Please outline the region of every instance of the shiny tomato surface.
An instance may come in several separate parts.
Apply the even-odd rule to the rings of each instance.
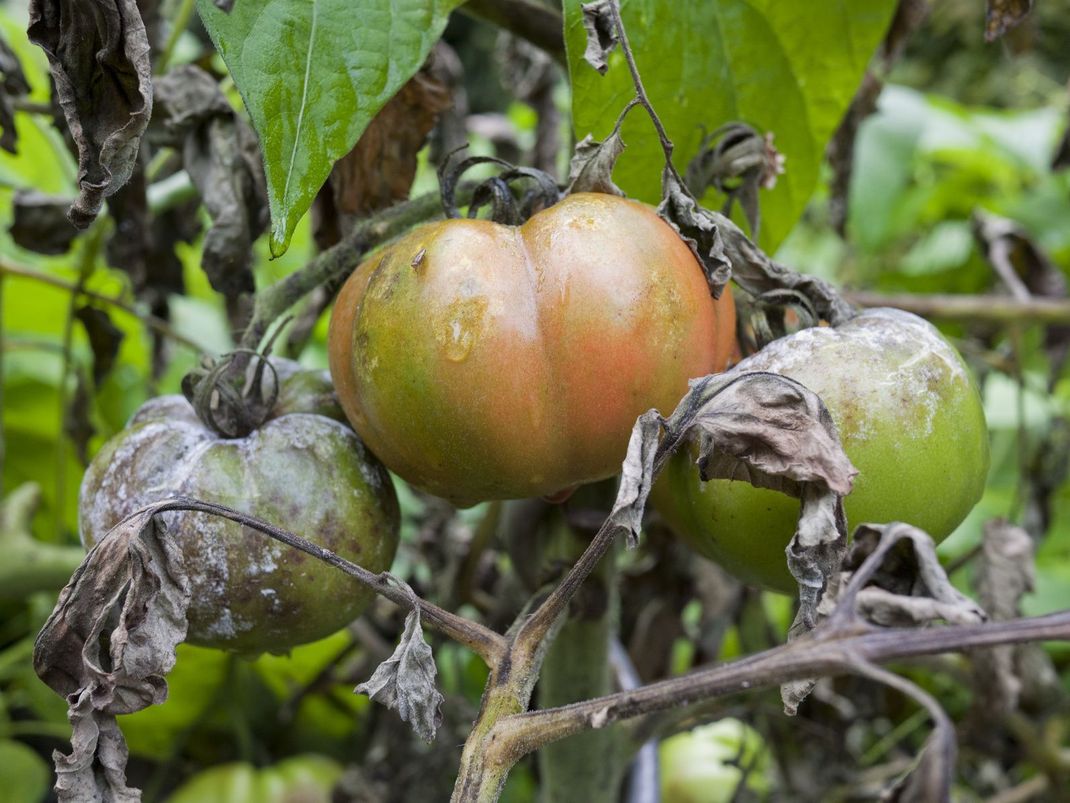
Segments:
[[[569,486],[610,476],[619,470],[636,416],[653,407],[670,412],[687,389],[687,380],[723,369],[734,344],[735,311],[728,291],[715,302],[697,260],[675,231],[648,207],[613,195],[573,194],[516,228],[479,220],[449,220],[421,226],[361,264],[339,294],[331,322],[329,350],[332,377],[347,415],[366,443],[388,468],[418,487],[463,506],[487,499],[548,495]]]

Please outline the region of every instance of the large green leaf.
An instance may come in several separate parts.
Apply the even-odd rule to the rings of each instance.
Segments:
[[[773,191],[762,191],[762,245],[773,250],[795,224],[815,187],[826,143],[846,110],[896,8],[896,0],[846,0],[812,3],[777,0],[708,0],[684,3],[661,0],[624,0],[623,21],[647,92],[676,146],[674,159],[681,172],[697,151],[704,134],[729,121],[742,121],[774,134],[776,147],[786,156],[786,171]],[[611,55],[608,74],[601,76],[582,59],[586,43],[579,0],[565,0],[567,52],[573,87],[573,121],[578,138],[591,133],[599,140],[609,133],[620,111],[634,93],[629,72],[618,49]],[[631,196],[653,202],[659,199],[662,153],[651,124],[638,109],[631,112],[622,132],[627,148],[614,173],[615,182]],[[703,202],[718,209],[724,199],[712,193]]]
[[[271,246],[276,255],[285,251],[298,220],[307,210],[336,160],[348,153],[377,112],[420,67],[445,26],[449,13],[461,0],[237,0],[229,15],[218,9],[211,0],[198,0],[198,9],[243,98],[259,138],[265,164],[272,221]]]

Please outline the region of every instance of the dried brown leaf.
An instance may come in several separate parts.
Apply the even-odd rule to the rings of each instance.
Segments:
[[[153,517],[158,505],[141,509],[115,526],[88,555],[62,592],[54,610],[36,639],[33,661],[36,672],[46,684],[69,700],[69,717],[74,728],[71,755],[55,754],[59,801],[123,801],[140,799],[125,783],[126,747],[114,717],[134,712],[166,699],[165,674],[174,666],[176,645],[185,639],[189,590],[186,574],[165,536],[162,524]]]
[[[854,531],[852,545],[844,562],[845,574],[838,586],[841,593],[827,603],[839,605],[836,616],[859,615],[871,623],[883,626],[910,626],[941,621],[963,624],[985,622],[986,614],[980,606],[953,586],[939,561],[932,538],[922,530],[905,523],[892,523],[885,525],[862,524]]]
[[[115,363],[124,337],[122,330],[115,325],[106,311],[85,304],[75,311],[75,318],[81,322],[86,331],[93,355],[93,367],[92,371],[94,387],[98,387],[110,372]]]
[[[17,133],[15,125],[13,99],[23,97],[30,92],[30,87],[17,57],[11,49],[2,35],[0,35],[0,147],[12,154],[17,153]]]
[[[268,225],[266,187],[257,141],[251,129],[232,109],[213,78],[195,65],[183,65],[157,80],[157,112],[151,133],[154,142],[181,149],[184,165],[208,212],[213,224],[205,236],[202,266],[213,288],[232,301],[255,288],[252,272],[252,244]]]
[[[80,194],[68,213],[72,224],[85,229],[95,218],[105,198],[115,192],[132,176],[141,140],[152,113],[153,95],[148,36],[135,0],[85,0],[73,3],[62,0],[32,0],[29,9],[29,39],[43,48],[48,57],[56,93],[78,153]]]
[[[674,228],[689,247],[702,266],[713,297],[719,298],[728,282],[733,276],[734,263],[727,256],[721,228],[717,216],[700,206],[694,198],[671,171],[667,170],[663,176],[663,199],[657,210],[658,214]]]
[[[20,247],[42,254],[57,255],[66,253],[79,232],[65,216],[72,203],[71,199],[48,195],[32,190],[21,189],[16,191],[13,200],[13,219],[9,230],[13,239]]]
[[[742,480],[802,499],[798,526],[789,548],[789,567],[800,583],[801,618],[810,624],[828,578],[837,570],[846,540],[846,522],[842,509],[842,496],[849,492],[856,471],[842,450],[830,414],[816,395],[794,380],[771,373],[733,371],[696,379],[671,416],[663,420],[652,410],[640,417],[633,431],[616,503],[607,526],[617,526],[626,531],[630,545],[635,543],[650,483],[668,455],[689,439],[699,445],[698,469],[704,479],[719,478]],[[657,443],[661,427],[665,436]]]
[[[614,131],[605,141],[597,141],[589,134],[577,144],[570,165],[567,190],[569,194],[581,192],[596,192],[621,196],[626,194],[612,182],[612,172],[615,164],[625,147],[618,131]]]
[[[584,27],[587,34],[587,41],[584,57],[585,61],[601,74],[605,74],[608,68],[608,58],[618,41],[610,0],[598,0],[591,3],[581,5]]]
[[[393,654],[377,668],[370,679],[355,688],[354,693],[366,694],[372,699],[396,710],[403,721],[408,722],[415,732],[428,743],[432,741],[441,722],[441,707],[444,698],[434,685],[437,671],[431,648],[423,638],[419,608],[415,603],[406,617],[404,631]]]

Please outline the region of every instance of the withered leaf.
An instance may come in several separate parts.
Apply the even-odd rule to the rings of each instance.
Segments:
[[[652,484],[655,470],[655,458],[659,450],[658,441],[661,428],[661,418],[655,409],[641,415],[634,426],[621,472],[621,477],[615,502],[609,517],[610,525],[624,530],[629,548],[638,547],[643,513]]]
[[[91,550],[59,597],[55,608],[36,639],[33,659],[35,671],[45,683],[68,700],[70,721],[74,729],[71,755],[54,754],[57,774],[56,788],[60,802],[92,800],[123,802],[140,798],[125,782],[126,747],[114,717],[134,712],[166,699],[165,674],[174,666],[176,645],[185,639],[189,589],[186,573],[154,514],[160,505],[141,509],[119,523]]]
[[[856,313],[831,284],[815,276],[798,273],[772,260],[726,216],[699,207],[689,192],[668,172],[663,178],[664,198],[658,209],[659,214],[677,229],[685,241],[696,240],[692,249],[706,268],[708,276],[723,277],[722,285],[730,278],[751,295],[758,297],[771,293],[794,291],[809,301],[818,317],[834,325],[847,321]],[[701,253],[708,249],[705,259]]]
[[[1032,9],[1034,0],[988,0],[987,4],[985,22],[985,42],[992,42],[1022,22]]]
[[[977,651],[970,656],[975,694],[969,720],[986,729],[1017,708],[1022,698],[1043,698],[1054,674],[1049,658],[1037,644],[1003,645]],[[1033,589],[1035,580],[1035,543],[1026,530],[1005,520],[995,519],[985,522],[982,546],[973,582],[983,607],[994,620],[1008,620],[1020,616],[1020,599]]]
[[[9,230],[13,239],[20,247],[42,254],[57,255],[66,253],[79,232],[67,218],[66,213],[72,203],[71,199],[48,195],[32,190],[20,189],[15,192],[13,200],[13,219]]]
[[[581,192],[593,192],[624,196],[625,194],[612,180],[612,172],[615,164],[625,147],[618,130],[614,132],[603,141],[597,141],[589,134],[577,144],[570,165],[567,190],[569,194]]]
[[[838,595],[831,595],[827,605],[837,604],[836,616],[845,617],[855,614],[874,624],[882,626],[913,626],[941,621],[962,624],[979,623],[987,618],[980,606],[953,586],[938,559],[932,538],[922,530],[905,523],[892,523],[884,525],[863,524],[855,529],[850,550],[844,561],[845,575],[841,578]]]
[[[371,678],[355,688],[354,693],[364,694],[398,712],[402,720],[408,722],[415,732],[427,742],[432,741],[441,722],[441,705],[444,699],[435,686],[437,671],[431,648],[423,638],[419,609],[415,604],[406,617],[404,630],[394,653],[376,669]]]
[[[608,56],[617,44],[618,38],[612,10],[611,0],[599,0],[591,3],[581,5],[584,27],[587,34],[587,43],[583,59],[601,74],[605,74],[608,68]]]
[[[122,331],[111,320],[108,314],[100,308],[84,305],[75,310],[75,317],[84,325],[93,354],[93,385],[98,387],[114,366],[124,336]]]
[[[713,297],[719,298],[725,286],[732,277],[735,266],[726,253],[725,244],[717,217],[712,213],[701,207],[672,171],[666,169],[663,175],[663,199],[657,210],[658,214],[674,228],[689,247],[702,266]]]
[[[30,87],[17,57],[11,49],[2,35],[0,35],[0,147],[13,154],[17,153],[17,134],[14,115],[13,99],[25,96],[30,92]]]
[[[70,221],[79,228],[86,228],[97,215],[105,197],[111,195],[129,179],[135,165],[141,138],[151,117],[153,92],[147,33],[135,0],[86,0],[74,3],[63,0],[30,0],[28,33],[30,40],[42,47],[48,57],[56,93],[78,153],[80,194],[69,211]]]
[[[268,221],[265,182],[256,138],[249,126],[234,112],[212,77],[195,65],[183,65],[157,80],[157,114],[150,134],[154,142],[180,149],[184,165],[212,220],[212,226],[205,235],[202,265],[213,288],[231,300],[255,289],[251,268],[253,242],[266,228]]]
[[[1012,295],[1021,300],[1036,296],[1051,298],[1066,298],[1068,294],[1068,283],[1065,275],[1036,243],[1025,229],[1015,221],[978,209],[973,216],[972,225],[974,236],[985,257]],[[1044,346],[1053,367],[1056,376],[1070,353],[1070,325],[1053,325],[1045,328]]]
[[[768,131],[764,136],[746,123],[734,122],[722,126],[704,139],[697,154],[688,165],[685,181],[690,192],[697,197],[703,196],[708,187],[712,186],[727,197],[722,212],[729,217],[735,200],[739,201],[750,230],[751,238],[758,239],[760,222],[759,189],[773,189],[778,176],[784,172],[785,157],[773,146],[773,133]]]
[[[637,538],[639,522],[652,479],[670,453],[690,442],[698,448],[697,468],[704,480],[715,478],[746,481],[756,486],[774,489],[801,499],[800,519],[789,549],[789,567],[799,581],[803,616],[810,621],[828,577],[837,569],[846,541],[846,522],[842,509],[842,496],[850,491],[856,471],[844,453],[830,415],[818,396],[794,380],[776,374],[736,370],[692,380],[689,391],[666,420],[652,410],[639,418],[633,430],[618,497],[610,521],[628,532],[630,544]],[[664,426],[664,436],[658,444],[659,422]]]
[[[75,390],[68,400],[64,416],[63,427],[64,435],[70,439],[76,450],[78,458],[83,465],[87,465],[89,461],[88,447],[90,440],[96,431],[91,419],[90,410],[92,404],[88,378],[83,371],[79,370],[76,374],[76,381]]]
[[[894,523],[882,526],[865,524],[855,529],[851,546],[842,562],[842,573],[830,579],[827,590],[817,606],[815,621],[826,620],[833,626],[843,626],[860,618],[874,626],[920,626],[942,621],[959,624],[974,624],[985,620],[985,613],[976,603],[953,586],[939,562],[932,539],[928,534],[908,524]],[[794,714],[798,706],[809,694],[816,682],[812,679],[803,679],[782,685],[781,696],[787,713]],[[791,639],[800,637],[813,628],[815,622],[803,623],[798,616],[790,632]]]

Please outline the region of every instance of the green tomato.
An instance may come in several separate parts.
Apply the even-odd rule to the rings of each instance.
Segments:
[[[330,803],[332,790],[342,775],[342,768],[335,762],[319,755],[305,755],[288,758],[272,766],[259,769],[250,764],[237,762],[216,766],[199,773],[184,784],[168,798],[167,803],[297,803]]]
[[[662,803],[728,803],[734,799],[735,793],[744,776],[743,768],[748,768],[745,784],[750,791],[760,794],[769,792],[769,755],[760,734],[740,720],[728,718],[672,736],[661,743],[659,750]]]
[[[903,521],[925,530],[939,543],[964,520],[983,492],[989,464],[987,429],[981,398],[960,356],[930,323],[907,312],[874,308],[838,328],[814,327],[776,341],[734,367],[733,372],[768,371],[798,380],[822,398],[836,424],[845,452],[859,470],[852,493],[844,499],[849,530],[858,524]],[[795,588],[783,551],[794,534],[800,502],[776,491],[755,488],[745,481],[714,480],[702,483],[694,461],[697,454],[693,443],[670,459],[654,488],[650,499],[672,528],[698,552],[720,563],[744,582],[791,594]]]
[[[87,548],[96,544],[115,524],[140,507],[176,495],[223,504],[258,517],[303,536],[375,573],[390,568],[397,547],[400,515],[391,477],[345,423],[325,373],[300,371],[294,363],[276,361],[281,387],[273,413],[259,428],[242,438],[224,439],[203,424],[183,396],[168,396],[150,400],[135,414],[128,427],[103,446],[87,470],[81,486],[79,513],[81,537]],[[327,636],[359,616],[374,594],[334,567],[235,522],[199,513],[172,512],[161,515],[178,547],[191,585],[187,642],[246,653],[277,652]]]

